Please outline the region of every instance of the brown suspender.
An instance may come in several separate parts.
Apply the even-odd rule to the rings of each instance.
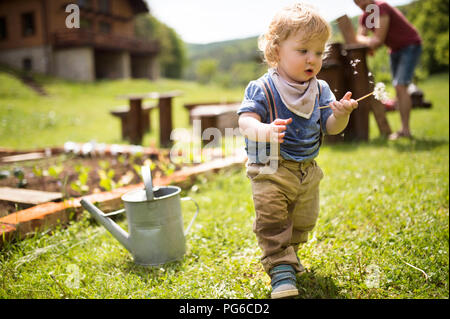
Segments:
[[[260,79],[264,93],[268,102],[269,111],[270,123],[272,123],[276,118],[277,120],[278,116],[277,108],[273,92],[271,87],[267,79],[263,78],[264,79]],[[319,141],[319,145],[321,145],[323,141],[324,134],[322,129],[322,125],[321,114],[319,114],[320,137]],[[322,88],[319,82],[317,81],[318,88],[319,92],[319,101],[321,100],[320,99]]]

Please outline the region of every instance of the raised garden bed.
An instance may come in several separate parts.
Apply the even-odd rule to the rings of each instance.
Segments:
[[[48,156],[50,152],[38,159],[25,161],[4,163],[1,159],[12,155],[12,151],[7,152],[0,150],[0,170],[4,177],[0,181],[0,187],[23,190],[36,190],[55,193],[60,192],[62,197],[56,202],[47,202],[30,207],[29,204],[0,200],[0,245],[6,240],[23,237],[38,230],[42,230],[58,224],[67,222],[73,214],[78,215],[82,210],[80,203],[81,197],[87,197],[91,202],[98,203],[100,207],[106,211],[118,209],[121,204],[120,197],[128,191],[142,187],[140,172],[141,165],[151,165],[154,185],[185,184],[193,180],[192,177],[203,173],[242,164],[247,160],[245,154],[238,152],[226,158],[216,157],[205,163],[183,165],[171,163],[167,151],[162,151],[151,149],[141,149],[137,153],[135,148],[121,148],[119,153],[115,148],[109,147],[101,153],[95,152],[82,152],[82,146],[67,152],[55,150],[51,152],[56,156]]]
[[[110,154],[112,153],[82,155],[71,153],[63,153],[53,156],[45,156],[39,159],[15,162],[0,162],[0,189],[4,187],[31,190],[37,190],[45,192],[61,193],[61,201],[94,193],[109,191],[122,186],[140,183],[140,167],[145,164],[150,165],[155,178],[171,175],[176,170],[181,169],[180,165],[173,164],[164,153],[156,151],[146,153],[125,153]],[[8,201],[6,196],[0,196],[0,218],[18,210],[33,206],[28,201]],[[0,152],[0,160],[11,155],[2,157]],[[40,152],[32,152],[35,154]]]

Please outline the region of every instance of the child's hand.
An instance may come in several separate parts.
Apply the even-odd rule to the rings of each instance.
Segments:
[[[339,101],[335,101],[330,103],[330,106],[333,111],[334,117],[339,118],[349,116],[352,111],[358,107],[358,103],[355,99],[351,99],[352,92],[347,92],[343,98]]]
[[[275,119],[272,123],[268,124],[268,140],[271,142],[282,143],[284,142],[283,138],[285,135],[284,131],[286,130],[286,125],[290,124],[292,122],[292,118],[288,118],[290,119]]]

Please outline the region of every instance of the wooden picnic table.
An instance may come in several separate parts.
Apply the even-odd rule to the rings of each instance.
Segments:
[[[171,91],[162,93],[158,92],[152,92],[141,94],[130,94],[117,96],[118,99],[127,99],[129,102],[129,109],[127,121],[128,123],[128,134],[131,144],[141,145],[144,132],[143,123],[141,119],[142,113],[142,101],[145,99],[158,99],[159,116],[160,130],[160,147],[166,147],[171,144],[170,137],[172,129],[172,99],[177,96],[181,95],[182,91]]]
[[[128,122],[129,112],[130,108],[129,105],[121,105],[114,108],[114,109],[110,110],[110,114],[119,118],[121,122],[122,138],[124,140],[130,140],[129,134],[129,130],[133,130],[134,128],[130,126]],[[153,103],[144,102],[141,106],[142,107],[141,126],[143,130],[143,134],[151,131],[151,123],[150,119],[152,110],[158,106]]]

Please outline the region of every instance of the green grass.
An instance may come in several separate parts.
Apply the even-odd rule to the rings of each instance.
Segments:
[[[434,106],[431,110],[413,110],[411,124],[415,140],[384,141],[379,137],[373,120],[371,128],[371,140],[367,143],[324,146],[317,159],[325,174],[321,186],[321,211],[317,225],[310,235],[310,240],[300,250],[299,255],[308,272],[299,278],[300,298],[449,298],[449,262],[449,125],[448,74],[432,77],[420,86]],[[8,245],[0,253],[0,298],[270,298],[269,278],[265,275],[259,262],[260,253],[252,228],[254,214],[250,186],[243,169],[200,176],[192,188],[182,192],[198,201],[201,210],[187,241],[187,252],[183,260],[155,268],[140,267],[133,263],[130,255],[106,230],[95,223],[85,214],[81,221],[71,223],[69,227],[55,230],[51,234],[37,234],[32,238]],[[182,203],[186,225],[194,210],[193,203]],[[389,113],[389,120],[394,130],[399,127],[398,113]],[[119,224],[126,228],[126,220],[121,220]],[[101,85],[120,86],[106,83]]]
[[[128,143],[121,140],[120,120],[109,114],[110,110],[119,105],[128,104],[127,100],[120,100],[115,97],[123,94],[146,93],[155,91],[162,92],[177,90],[184,92],[182,96],[174,98],[172,114],[174,127],[189,127],[188,116],[183,105],[187,103],[216,101],[220,102],[233,101],[239,101],[243,95],[243,88],[231,90],[212,85],[208,86],[190,82],[164,79],[154,82],[146,80],[107,80],[94,83],[77,83],[41,76],[37,76],[38,83],[42,84],[49,94],[48,96],[40,96],[30,89],[24,86],[13,76],[0,70],[0,146],[25,149],[50,146],[62,146],[66,141],[87,142],[93,140],[105,143]],[[144,145],[159,145],[159,110],[155,109],[152,113],[152,132],[145,135],[143,141]]]

